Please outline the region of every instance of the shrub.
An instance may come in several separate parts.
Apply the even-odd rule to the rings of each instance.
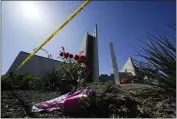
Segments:
[[[62,46],[62,51],[60,51],[59,58],[60,58],[64,61],[61,64],[61,68],[59,70],[60,75],[62,80],[69,80],[66,82],[70,81],[76,88],[75,89],[76,91],[77,86],[80,85],[84,84],[86,81],[88,77],[88,75],[92,70],[93,69],[89,69],[91,68],[87,66],[87,61],[86,57],[81,55],[82,51],[79,55],[74,55],[68,52],[67,53],[63,47]],[[76,83],[73,82],[75,81]]]
[[[60,80],[61,82],[61,77],[60,72],[53,69],[52,69],[48,71],[47,71],[42,79],[42,82],[41,82],[43,85],[43,89],[52,91],[56,91],[60,89],[61,87]]]
[[[19,74],[12,72],[10,72],[10,73],[4,76],[2,76],[1,84],[2,88],[2,90],[13,90],[18,89],[29,90],[34,89],[31,87],[34,87],[32,86],[36,84],[32,83],[30,83],[34,80],[39,79],[39,77],[37,76],[26,74]]]

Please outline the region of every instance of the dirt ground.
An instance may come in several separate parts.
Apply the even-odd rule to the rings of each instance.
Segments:
[[[10,118],[22,118],[26,117],[26,116],[21,105],[17,99],[16,99],[12,96],[10,91],[1,91],[1,117]],[[20,98],[23,98],[27,103],[32,105],[43,101],[52,99],[59,96],[60,95],[55,92],[49,92],[33,91],[18,91],[18,93],[20,96]],[[47,118],[54,117],[61,117],[61,113],[59,112],[51,112],[53,113],[41,114],[37,114],[37,116],[42,117],[49,117]]]
[[[1,91],[1,117],[14,118],[21,118],[26,117],[26,116],[21,105],[18,100],[13,97],[10,91]],[[61,95],[60,94],[56,92],[38,91],[17,91],[18,95],[19,93],[20,98],[24,99],[28,104],[33,105],[40,102],[52,99],[57,97]],[[51,112],[53,113],[37,114],[37,116],[42,117],[49,117],[47,118],[53,117],[62,117],[62,114],[59,112]],[[139,85],[135,86],[134,84],[133,88],[132,88],[131,84],[123,85],[123,89],[125,90],[129,90],[129,89],[133,90],[133,89],[140,88],[140,86]],[[88,84],[90,88],[94,89],[98,91],[101,91],[101,85],[96,85],[98,84],[92,85],[94,84],[90,85]]]
[[[4,118],[22,118],[27,117],[27,116],[24,111],[21,104],[19,102],[11,93],[11,91],[1,91],[1,117]],[[18,94],[21,99],[22,97],[25,101],[27,103],[32,106],[33,105],[37,103],[39,103],[43,101],[49,100],[60,96],[60,94],[56,92],[42,91],[17,91]],[[125,84],[120,86],[121,88],[119,89],[129,92],[136,92],[143,89],[144,88],[151,88],[151,87],[147,85],[135,84]],[[58,111],[53,111],[55,112],[45,113],[36,113],[36,118],[61,118],[74,117],[72,116],[68,116],[63,114],[62,112]],[[91,84],[89,87],[96,90],[97,92],[101,92],[103,85]],[[173,117],[177,114],[174,115],[173,113],[172,117]],[[176,103],[175,104],[176,106]]]
[[[22,106],[19,102],[11,93],[11,91],[1,91],[1,117],[4,118],[22,118],[26,117],[26,115],[23,110]],[[43,101],[49,100],[60,96],[60,94],[56,92],[42,91],[17,91],[17,93],[19,96],[19,97],[23,99],[27,104],[32,105],[39,103]],[[70,117],[65,115],[64,117],[62,113],[58,111],[53,111],[55,112],[47,113],[38,113],[34,114],[38,117],[45,118],[55,118],[60,117],[65,118],[68,117]],[[101,89],[96,85],[92,85],[91,88],[99,90],[98,89],[98,88]],[[82,89],[81,87],[80,89]]]

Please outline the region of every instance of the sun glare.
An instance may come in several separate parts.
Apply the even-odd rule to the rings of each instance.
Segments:
[[[38,6],[37,7],[37,3],[36,5],[34,1],[21,1],[21,3],[19,5],[20,12],[22,13],[23,17],[28,19],[29,20],[40,20],[40,15],[41,17],[40,13],[40,10]]]

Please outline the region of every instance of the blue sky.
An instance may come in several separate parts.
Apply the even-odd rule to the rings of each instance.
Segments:
[[[134,2],[126,1],[93,1],[87,6],[54,37],[43,47],[52,55],[53,59],[57,59],[58,52],[63,45],[68,51],[73,53],[77,53],[84,38],[86,32],[92,35],[95,24],[99,25],[98,26],[99,60],[99,64],[100,74],[109,74],[113,72],[111,59],[109,47],[109,43],[112,42],[114,43],[115,52],[119,69],[122,68],[127,59],[131,56],[137,60],[136,53],[133,47],[139,47],[139,41],[135,38],[139,38],[142,40],[147,40],[147,32],[153,33],[157,32],[166,36],[175,38],[175,32],[168,32],[172,30],[166,25],[176,23],[176,3],[171,1],[161,1],[157,2],[153,1]],[[20,51],[24,51],[30,53],[65,20],[82,2],[78,1],[29,1],[25,3],[25,1],[3,1],[2,4],[2,74],[6,73],[6,72]],[[42,51],[38,51],[37,55],[47,57],[46,53]]]

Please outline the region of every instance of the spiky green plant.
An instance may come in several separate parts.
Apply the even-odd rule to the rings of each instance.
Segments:
[[[150,82],[156,82],[157,85],[162,88],[169,91],[176,91],[176,46],[175,48],[176,41],[170,39],[165,36],[160,35],[158,34],[157,38],[155,35],[149,34],[149,38],[148,42],[143,42],[143,44],[147,47],[144,47],[144,46],[138,49],[139,56],[140,56],[146,60],[148,62],[138,62],[141,63],[141,67],[139,64],[139,69],[138,67],[139,72],[148,78]],[[143,78],[142,76],[141,78]]]

